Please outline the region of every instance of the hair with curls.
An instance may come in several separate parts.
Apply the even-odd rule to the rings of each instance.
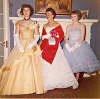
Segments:
[[[21,7],[21,9],[20,14],[23,15],[23,9],[25,8],[29,8],[30,10],[30,16],[32,16],[32,15],[34,11],[34,10],[31,5],[27,4],[23,4]]]
[[[81,11],[79,10],[75,10],[71,12],[71,16],[72,14],[76,14],[78,16],[78,20],[80,20],[82,16]]]
[[[47,7],[46,12],[50,11],[54,16],[53,18],[57,17],[56,16],[56,13],[54,9],[52,8],[48,8]]]

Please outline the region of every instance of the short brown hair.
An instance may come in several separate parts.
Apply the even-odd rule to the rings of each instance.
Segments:
[[[54,16],[53,18],[57,17],[56,16],[56,13],[54,9],[52,8],[48,8],[47,7],[46,12],[50,11]]]
[[[21,7],[21,9],[20,14],[23,15],[23,9],[25,8],[29,8],[30,10],[30,16],[32,16],[32,15],[34,11],[34,10],[31,5],[27,4],[23,4]]]
[[[82,15],[80,10],[75,10],[71,12],[71,16],[72,14],[76,14],[77,15],[79,20],[81,19]]]

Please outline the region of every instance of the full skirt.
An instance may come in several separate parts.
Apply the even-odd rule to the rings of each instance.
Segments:
[[[64,88],[73,87],[73,89],[79,88],[78,87],[78,83],[74,76],[70,67],[66,59],[65,58],[63,51],[60,45],[59,46],[57,52],[52,64],[48,63],[48,62],[42,59],[43,67],[43,72],[44,86],[45,90],[51,90],[57,88]]]
[[[85,41],[83,41],[80,47],[76,48],[73,52],[69,52],[66,47],[65,44],[63,48],[64,54],[66,58],[67,61],[68,59],[68,61],[73,72],[73,73],[84,72],[89,73],[89,74],[96,71],[100,69],[100,64],[92,49],[93,48],[90,48],[89,44]]]
[[[42,67],[40,55],[41,53],[40,49],[38,45],[35,45],[33,48],[29,49],[26,48],[29,43],[33,41],[34,40],[22,40],[21,43],[23,45],[24,49],[24,53],[21,53],[17,47],[18,46],[15,46],[8,57],[5,61],[3,65],[0,69],[0,95],[9,95],[24,94],[28,94],[33,93],[40,94],[44,93],[44,87],[42,73]]]

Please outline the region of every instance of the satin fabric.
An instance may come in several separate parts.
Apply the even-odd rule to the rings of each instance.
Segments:
[[[40,59],[41,52],[40,48],[37,44],[31,48],[29,49],[26,47],[34,40],[33,35],[34,37],[34,33],[33,33],[31,28],[28,27],[26,28],[30,30],[24,32],[20,34],[20,42],[24,49],[24,53],[21,53],[17,47],[16,45],[11,52],[8,57],[5,61],[3,65],[0,69],[0,95],[7,95],[24,94],[28,94],[33,93],[40,94],[44,93],[44,89],[42,73],[42,69],[41,58]]]

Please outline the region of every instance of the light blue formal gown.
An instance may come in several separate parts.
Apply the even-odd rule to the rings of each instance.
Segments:
[[[91,73],[96,71],[100,69],[100,65],[98,60],[89,44],[85,41],[83,41],[80,47],[76,48],[73,52],[69,52],[65,45],[65,43],[63,47],[64,54],[66,58],[66,59],[69,63],[73,72],[73,73],[84,72]],[[80,39],[81,35],[81,30],[77,28],[78,29],[70,29],[69,33],[68,34],[69,38],[68,45],[71,47],[77,43]]]

